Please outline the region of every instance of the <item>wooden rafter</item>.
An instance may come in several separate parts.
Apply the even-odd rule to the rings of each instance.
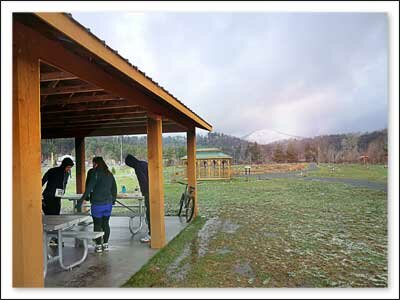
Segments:
[[[93,129],[89,128],[84,128],[78,129],[74,128],[72,129],[60,128],[42,129],[42,139],[57,138],[82,137],[89,136],[105,136],[118,135],[141,134],[147,134],[147,126],[126,126],[124,127],[111,127],[103,128],[97,127]],[[170,124],[172,123],[165,124],[163,123],[162,129],[164,133],[175,132],[185,132],[185,128],[176,124]]]
[[[80,85],[68,86],[59,87],[57,87],[51,88],[53,87],[46,88],[42,88],[40,92],[41,96],[50,95],[66,94],[75,93],[88,92],[99,91],[103,91],[103,89],[96,87],[92,85],[84,84]]]
[[[41,73],[40,77],[40,81],[43,82],[50,81],[54,81],[59,80],[57,81],[64,80],[69,80],[78,79],[78,77],[69,73],[61,71],[54,71],[56,72]]]
[[[121,98],[113,95],[105,94],[107,95],[95,95],[83,96],[65,97],[53,99],[47,99],[49,100],[45,102],[47,103],[42,103],[42,106],[51,105],[61,105],[77,103],[81,103],[90,102],[90,103],[107,101],[114,100],[121,100]]]
[[[128,111],[125,109],[111,109],[109,110],[102,110],[97,113],[94,111],[89,111],[79,112],[72,114],[66,114],[60,113],[59,115],[55,114],[42,114],[42,122],[46,122],[51,121],[55,119],[70,120],[93,119],[104,119],[112,117],[118,119],[118,118],[133,117],[146,117],[147,113],[139,108],[137,111]]]
[[[68,114],[66,113],[80,112],[94,110],[104,110],[115,109],[119,108],[122,109],[126,109],[126,112],[131,111],[135,111],[139,110],[139,106],[134,106],[125,100],[117,100],[104,103],[93,103],[85,104],[68,104],[64,106],[57,106],[43,110],[42,109],[42,114],[55,114],[59,113],[64,114],[62,113]]]
[[[153,112],[162,115],[166,115],[175,110],[175,116],[170,115],[172,118],[188,127],[192,127],[191,123],[207,130],[211,130],[212,126],[202,119],[167,92],[129,64],[125,60],[103,44],[98,38],[91,34],[84,28],[65,15],[60,13],[34,13],[34,15],[62,33],[70,39],[85,49],[104,62],[135,82],[146,90],[158,97],[158,101],[162,102],[164,106],[169,108],[166,110],[160,109],[153,103]],[[72,56],[64,51],[54,43],[49,41],[41,40],[42,50],[52,50],[46,51],[45,60],[54,66],[59,66],[60,62],[57,58],[62,57],[67,68],[59,68],[77,75],[85,81],[94,83],[129,99],[126,88],[112,80],[104,83],[105,76],[99,72],[92,73],[92,67],[88,65],[87,61],[82,61],[75,57],[72,64]],[[152,102],[147,97],[147,105]],[[140,101],[143,106],[147,106],[145,102]],[[140,94],[135,98],[140,99]],[[79,66],[74,65],[79,64]]]
[[[125,127],[132,125],[136,126],[141,125],[145,126],[148,118],[143,118],[141,119],[119,120],[111,119],[113,120],[82,120],[78,122],[47,122],[45,126],[41,126],[44,128],[63,128],[65,129],[70,128],[74,128],[78,127],[80,128],[84,128],[88,127],[93,128],[104,126],[111,128],[116,126],[120,126]],[[175,125],[175,123],[171,121],[165,121],[162,126]]]
[[[118,120],[113,119],[109,120],[86,120],[61,122],[46,122],[46,124],[41,127],[45,128],[60,127],[68,128],[66,127],[75,127],[79,126],[79,128],[81,128],[87,126],[100,126],[105,125],[109,126],[114,125],[119,125],[123,124],[125,125],[141,123],[145,123],[147,119],[143,118],[144,119],[140,119]]]

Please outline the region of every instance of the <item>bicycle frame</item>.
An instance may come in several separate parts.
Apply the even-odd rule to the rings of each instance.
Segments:
[[[178,181],[179,184],[181,184],[185,185],[185,189],[181,197],[180,204],[180,208],[178,214],[178,216],[180,216],[182,211],[182,208],[184,208],[186,212],[186,218],[187,222],[189,222],[193,216],[194,208],[195,196],[194,198],[195,187],[191,186],[187,183],[180,182]],[[188,212],[189,206],[192,201],[192,207],[191,207],[189,215],[188,216]]]

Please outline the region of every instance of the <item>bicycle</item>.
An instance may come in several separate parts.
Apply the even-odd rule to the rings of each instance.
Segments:
[[[191,186],[188,185],[188,183],[178,182],[180,184],[185,185],[185,189],[184,193],[182,193],[180,201],[180,206],[178,214],[178,217],[181,217],[181,214],[184,208],[184,211],[187,224],[188,223],[192,220],[194,213],[195,203],[195,199],[194,195],[195,187]]]

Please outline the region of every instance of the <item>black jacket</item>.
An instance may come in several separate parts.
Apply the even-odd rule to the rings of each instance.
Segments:
[[[85,190],[89,189],[88,188],[88,185],[91,180],[92,176],[94,176],[96,168],[92,168],[88,170],[86,178],[85,186]],[[90,202],[90,198],[93,197],[93,193],[91,190],[88,195],[86,199],[84,200],[89,200]]]
[[[137,159],[133,156],[129,154],[128,154],[125,160],[126,165],[133,168],[135,171],[140,187],[142,194],[147,194],[149,193],[149,189],[148,168],[148,164],[146,161],[142,161]]]
[[[85,191],[79,202],[80,205],[90,194],[90,203],[99,205],[102,204],[115,203],[116,198],[117,194],[117,188],[115,179],[112,173],[108,172],[107,174],[104,170],[96,169],[91,172],[87,179]]]
[[[54,198],[55,196],[56,188],[65,190],[68,181],[69,173],[65,172],[65,166],[58,166],[60,167],[55,167],[48,170],[44,175],[42,179],[42,186],[47,182],[46,188],[43,192],[43,197],[46,198]],[[58,198],[60,197],[55,197]]]

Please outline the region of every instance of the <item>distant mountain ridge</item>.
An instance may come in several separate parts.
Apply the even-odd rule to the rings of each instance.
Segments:
[[[242,139],[243,139],[250,142],[257,142],[258,144],[262,144],[264,145],[275,142],[292,138],[304,138],[306,137],[302,137],[288,134],[274,130],[270,129],[260,129],[262,130],[257,130],[249,134],[242,137]]]

